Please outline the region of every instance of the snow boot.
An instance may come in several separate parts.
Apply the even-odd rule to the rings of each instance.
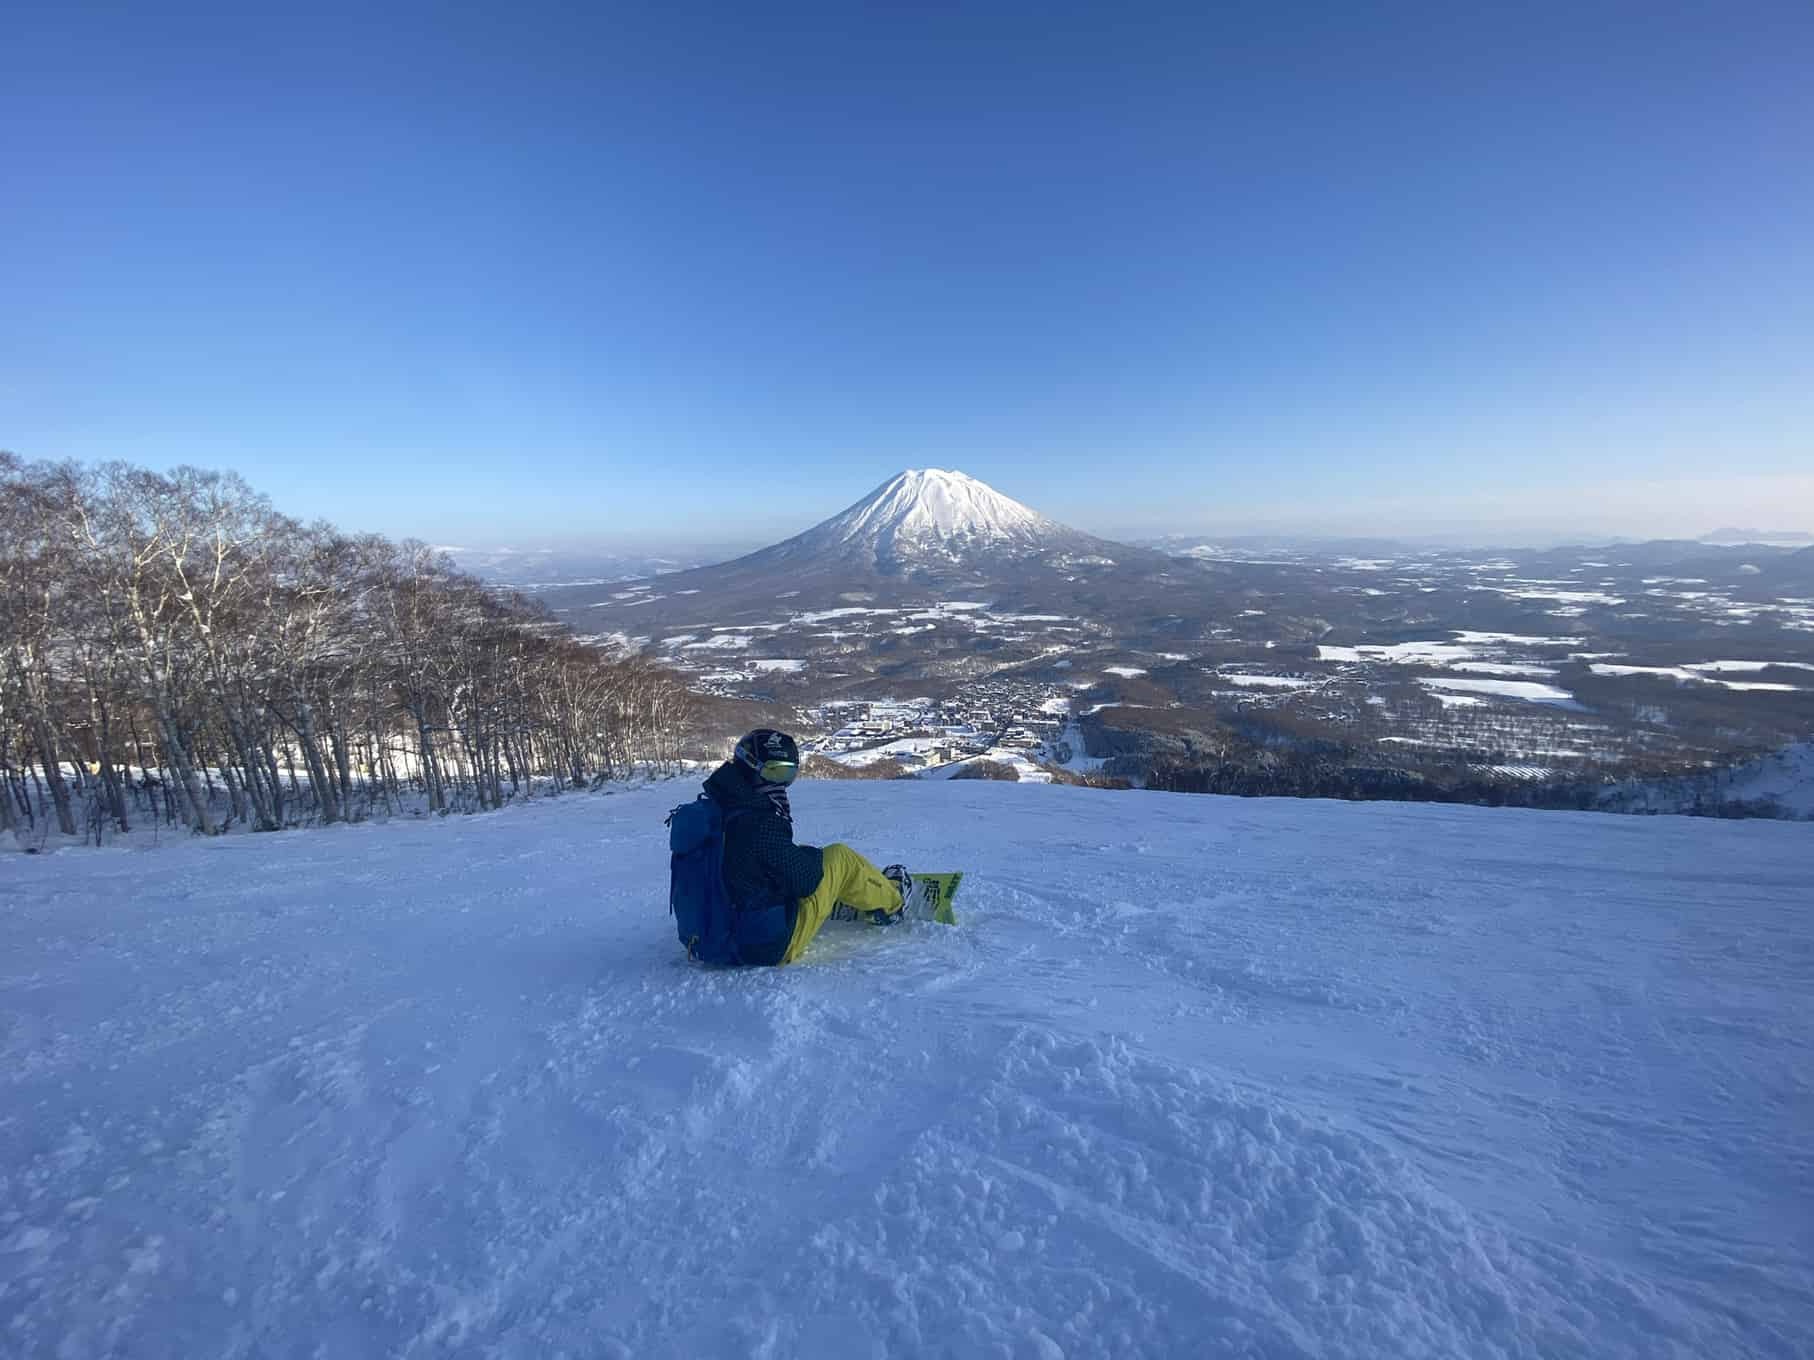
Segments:
[[[885,867],[882,871],[883,875],[898,888],[902,901],[902,910],[894,912],[874,911],[870,912],[870,920],[878,924],[894,924],[904,919],[906,915],[905,908],[913,891],[913,879],[903,865],[896,864]]]

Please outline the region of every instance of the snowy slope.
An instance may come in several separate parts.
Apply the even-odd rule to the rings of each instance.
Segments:
[[[1777,816],[1814,820],[1814,742],[1793,742],[1771,753],[1731,768],[1683,777],[1628,781],[1607,786],[1601,793],[1601,805],[1617,811],[1674,814],[1706,806],[1741,803],[1770,805]]]
[[[1787,815],[1814,818],[1814,741],[1791,744],[1734,771],[1724,792],[1730,799],[1770,801],[1776,804]]]
[[[795,795],[802,832],[969,873],[961,927],[840,928],[791,971],[705,972],[682,963],[665,914],[661,815],[685,787],[559,801],[478,818],[0,859],[0,1353],[10,1356],[709,1355],[1788,1356],[1814,1352],[1814,1171],[1808,1158],[1814,945],[1806,892],[1814,847],[1807,825],[1192,797],[1016,784],[809,783]]]

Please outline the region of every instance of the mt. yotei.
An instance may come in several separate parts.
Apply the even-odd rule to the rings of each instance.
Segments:
[[[796,612],[815,613],[856,605],[898,607],[953,598],[984,598],[1026,611],[1097,612],[1077,595],[1150,598],[1156,582],[1181,575],[1200,580],[1199,570],[1151,550],[1104,540],[1062,524],[958,471],[916,469],[902,472],[838,514],[782,542],[725,563],[652,578],[645,588],[600,599],[595,589],[576,588],[543,597],[589,632],[602,622],[633,625],[635,634],[655,637],[704,624],[738,625],[745,619],[768,619],[779,600]]]
[[[1064,526],[959,471],[916,469],[902,472],[841,513],[788,540],[741,560],[750,563],[835,559],[840,563],[889,575],[961,565],[986,568],[987,564],[1043,558],[1067,558],[1095,565],[1111,565],[1128,550]]]

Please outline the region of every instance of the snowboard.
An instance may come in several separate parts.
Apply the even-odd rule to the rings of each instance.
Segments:
[[[914,919],[923,919],[949,925],[956,925],[952,903],[964,877],[962,872],[921,872],[909,870],[914,885],[904,904],[904,914]]]
[[[910,871],[914,887],[905,900],[902,913],[896,919],[927,920],[950,925],[957,924],[952,903],[964,876],[962,872],[941,873]],[[865,911],[840,903],[833,911],[831,919],[835,921],[885,920],[885,913]]]

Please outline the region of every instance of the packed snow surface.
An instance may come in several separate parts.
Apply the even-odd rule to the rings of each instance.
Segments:
[[[895,783],[799,785],[793,798],[801,832],[925,868],[967,870],[958,926],[835,927],[789,970],[712,972],[683,961],[666,914],[662,815],[690,786],[560,800],[486,816],[0,859],[0,1352],[10,1356],[1468,1356],[1688,1357],[1814,1354],[1814,1007],[1811,827],[1795,824],[1197,797],[1004,784]]]

